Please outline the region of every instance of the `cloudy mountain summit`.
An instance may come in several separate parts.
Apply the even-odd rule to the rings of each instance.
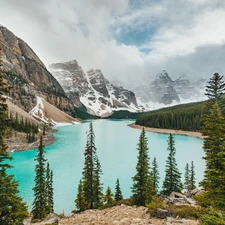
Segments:
[[[131,79],[137,81],[144,77],[149,76],[153,77],[164,69],[168,72],[173,80],[177,79],[183,74],[192,79],[209,78],[216,72],[225,74],[224,60],[225,56],[225,31],[224,27],[225,15],[225,2],[221,0],[191,0],[185,1],[169,0],[154,0],[150,1],[142,0],[116,0],[110,1],[92,0],[63,1],[57,0],[48,0],[39,2],[26,0],[20,1],[12,0],[8,1],[0,0],[1,7],[0,22],[30,45],[46,66],[55,62],[68,61],[75,58],[86,72],[91,68],[100,68],[103,74],[107,74],[108,79],[118,76],[121,81],[127,81]]]

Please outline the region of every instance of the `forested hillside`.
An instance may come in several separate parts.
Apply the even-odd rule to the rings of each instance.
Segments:
[[[203,111],[203,102],[199,102],[195,103],[192,103],[179,105],[167,108],[160,109],[158,110],[152,111],[137,118],[136,123],[136,124],[144,126],[157,128],[174,129],[179,130],[198,131],[200,130],[201,122],[201,118]]]

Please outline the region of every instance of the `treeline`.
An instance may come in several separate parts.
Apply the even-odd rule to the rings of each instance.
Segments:
[[[202,124],[201,119],[203,112],[203,102],[196,102],[198,103],[193,103],[180,105],[172,107],[166,108],[161,109],[153,111],[141,116],[137,119],[135,123],[138,125],[156,128],[169,129],[181,130],[194,131],[199,131]]]
[[[12,113],[10,113],[7,120],[5,122],[7,127],[4,132],[4,135],[11,137],[14,132],[16,136],[16,132],[21,132],[26,133],[26,138],[28,143],[30,143],[36,141],[36,135],[38,132],[38,125],[34,123],[33,123],[28,119],[23,117],[19,117],[17,113],[13,117]]]
[[[113,114],[106,118],[109,119],[136,119],[143,115],[148,114],[145,112],[138,112],[138,113],[127,111],[129,110],[120,110],[122,111],[117,111],[113,112]]]

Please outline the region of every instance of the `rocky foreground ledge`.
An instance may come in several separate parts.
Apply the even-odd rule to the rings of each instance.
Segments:
[[[129,206],[123,205],[119,205],[121,206],[116,206],[102,210],[88,210],[78,214],[74,214],[73,216],[63,218],[59,218],[56,214],[52,214],[45,220],[40,223],[31,224],[29,220],[24,221],[24,225],[44,225],[51,224],[57,225],[55,224],[64,225],[150,225],[148,224],[157,225],[197,225],[200,223],[196,220],[176,219],[177,218],[168,217],[165,219],[160,219],[151,217],[148,211],[148,208],[144,207]]]

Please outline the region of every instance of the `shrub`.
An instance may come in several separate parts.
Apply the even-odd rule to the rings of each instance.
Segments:
[[[207,214],[201,216],[201,221],[200,219],[201,223],[199,224],[204,225],[225,225],[225,220],[222,218],[217,217],[213,215]]]
[[[148,208],[150,213],[151,213],[152,216],[155,216],[158,208],[162,208],[161,209],[165,208],[164,205],[163,201],[156,195],[152,197],[152,201],[147,205]]]
[[[169,205],[171,206],[167,206],[166,209],[174,212],[175,214],[175,216],[177,216],[181,218],[192,219],[198,219],[202,216],[201,215],[206,213],[208,211],[204,208],[200,207],[196,207],[185,205]]]

